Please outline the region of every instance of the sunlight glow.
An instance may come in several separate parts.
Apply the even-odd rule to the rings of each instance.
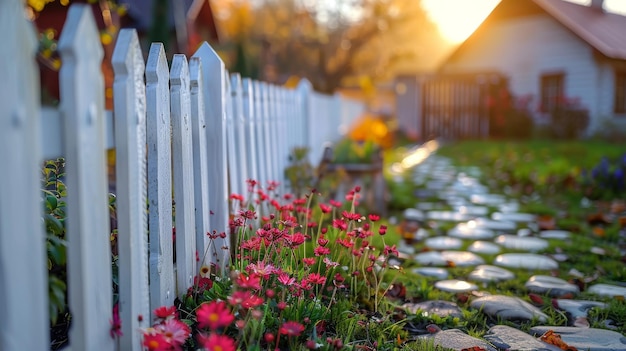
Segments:
[[[430,17],[438,26],[441,33],[450,43],[457,44],[465,40],[483,21],[501,0],[422,0],[423,7],[428,13]],[[607,11],[626,15],[626,0],[604,0],[604,7]],[[566,0],[579,4],[588,5],[591,0]]]

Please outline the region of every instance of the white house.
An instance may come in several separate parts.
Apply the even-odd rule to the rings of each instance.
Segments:
[[[581,105],[590,112],[589,132],[616,127],[626,131],[626,17],[603,11],[603,0],[592,0],[590,7],[561,0],[502,0],[473,34],[454,51],[440,66],[439,73],[451,74],[481,72],[499,72],[507,78],[510,91],[514,96],[532,96],[536,122],[545,121],[552,106],[559,97],[579,99]]]

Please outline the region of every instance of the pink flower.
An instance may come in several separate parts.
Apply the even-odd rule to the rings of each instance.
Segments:
[[[369,216],[368,216],[370,221],[375,222],[379,220],[380,218],[380,216],[376,214],[369,214]]]
[[[166,337],[166,340],[175,347],[179,347],[183,345],[189,336],[191,332],[190,328],[183,322],[176,319],[168,319],[164,322],[154,327],[156,330]]]
[[[314,264],[315,264],[316,260],[315,258],[311,257],[307,258],[303,258],[302,260],[305,265],[310,266]]]
[[[210,351],[235,351],[237,348],[235,341],[231,338],[225,335],[220,335],[212,333],[207,337],[203,335],[198,335],[198,340],[200,344],[205,350]]]
[[[156,318],[162,319],[166,319],[169,317],[177,317],[177,311],[175,306],[165,307],[166,306],[162,306],[154,310],[154,315],[155,313]]]
[[[330,249],[326,247],[319,246],[314,249],[314,254],[317,256],[321,256],[325,255],[330,254],[331,250]]]
[[[290,248],[294,248],[299,246],[300,245],[305,242],[305,237],[302,233],[298,232],[295,233],[291,235],[289,235],[283,236],[286,243]]]
[[[295,278],[291,277],[286,273],[280,273],[277,279],[281,284],[288,286],[293,285],[295,282]]]
[[[329,201],[330,205],[335,207],[338,208],[342,206],[342,203],[339,201],[337,201],[332,199],[330,200]]]
[[[315,273],[310,273],[306,279],[312,284],[321,285],[325,284],[326,280],[326,277],[319,275],[321,274]]]
[[[119,314],[119,304],[116,303],[113,307],[112,315],[112,319],[110,321],[111,326],[110,333],[111,338],[114,338],[123,336],[123,334],[121,330],[121,320]]]
[[[279,328],[279,333],[282,334],[289,336],[289,337],[294,336],[299,336],[305,329],[305,327],[301,324],[297,322],[291,321],[287,321],[281,325],[280,330]]]
[[[344,220],[340,219],[334,219],[332,223],[332,226],[335,228],[342,230],[346,230],[347,228],[347,224]]]
[[[196,312],[197,319],[199,328],[203,328],[208,327],[212,330],[227,326],[233,322],[235,317],[228,308],[224,301],[215,301],[215,300],[208,303],[203,303]]]
[[[331,206],[324,204],[319,204],[320,210],[321,208],[322,213],[330,213],[332,209]]]
[[[396,247],[396,245],[391,246],[385,245],[383,252],[383,255],[387,256],[388,255],[391,253],[397,256],[399,255],[399,253]]]

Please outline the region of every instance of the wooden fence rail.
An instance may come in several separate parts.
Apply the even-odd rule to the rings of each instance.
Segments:
[[[136,31],[124,28],[119,34],[112,60],[114,71],[114,110],[104,110],[104,83],[100,66],[103,54],[91,9],[83,5],[72,5],[58,45],[63,64],[60,71],[61,102],[57,108],[41,107],[38,71],[35,62],[36,41],[33,26],[24,19],[22,0],[0,0],[0,32],[11,33],[0,48],[0,165],[4,177],[0,185],[0,313],[6,321],[0,329],[0,350],[49,350],[49,330],[46,243],[42,220],[41,166],[46,158],[66,158],[67,212],[66,226],[69,306],[72,316],[69,347],[73,350],[141,350],[139,327],[148,327],[154,307],[169,305],[191,285],[199,264],[215,264],[224,269],[229,259],[229,237],[210,240],[207,232],[228,233],[229,192],[246,193],[246,179],[256,179],[265,184],[272,179],[281,182],[291,148],[308,146],[312,164],[320,160],[324,144],[339,139],[342,129],[363,112],[362,104],[316,93],[306,80],[295,91],[228,73],[221,59],[206,42],[189,58],[175,54],[169,67],[162,44],[152,44],[145,64]],[[113,304],[106,152],[113,147],[116,153],[116,193],[119,270],[119,306],[123,336],[117,340],[109,336]],[[175,226],[176,264],[174,268],[172,231]],[[171,209],[175,202],[175,220]]]

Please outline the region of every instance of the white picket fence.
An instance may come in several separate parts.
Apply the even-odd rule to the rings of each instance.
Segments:
[[[210,247],[207,231],[227,232],[229,192],[246,194],[245,180],[282,181],[290,149],[297,146],[309,146],[312,164],[319,162],[325,142],[337,141],[346,127],[364,110],[362,104],[316,93],[305,80],[295,91],[229,74],[212,48],[205,42],[189,60],[183,55],[175,55],[169,69],[162,44],[152,43],[145,65],[135,30],[121,29],[113,56],[114,75],[114,111],[104,111],[104,85],[100,65],[103,54],[91,9],[83,5],[71,6],[58,46],[63,64],[60,73],[61,102],[57,109],[41,108],[38,72],[35,62],[36,42],[33,26],[24,19],[22,0],[0,0],[0,33],[7,33],[0,47],[0,166],[3,178],[0,184],[0,313],[4,321],[0,331],[0,350],[45,350],[49,349],[48,296],[45,239],[42,223],[41,161],[62,156],[66,158],[68,267],[69,306],[72,313],[71,350],[141,350],[139,328],[148,326],[153,308],[170,304],[190,286],[197,268],[196,251],[201,255]],[[108,191],[105,153],[115,147],[119,259],[119,298],[123,337],[116,341],[109,335],[112,312],[111,255],[109,241]],[[229,237],[212,243],[208,260],[223,267],[228,260]],[[176,268],[173,263],[172,223],[172,200],[176,205]]]

